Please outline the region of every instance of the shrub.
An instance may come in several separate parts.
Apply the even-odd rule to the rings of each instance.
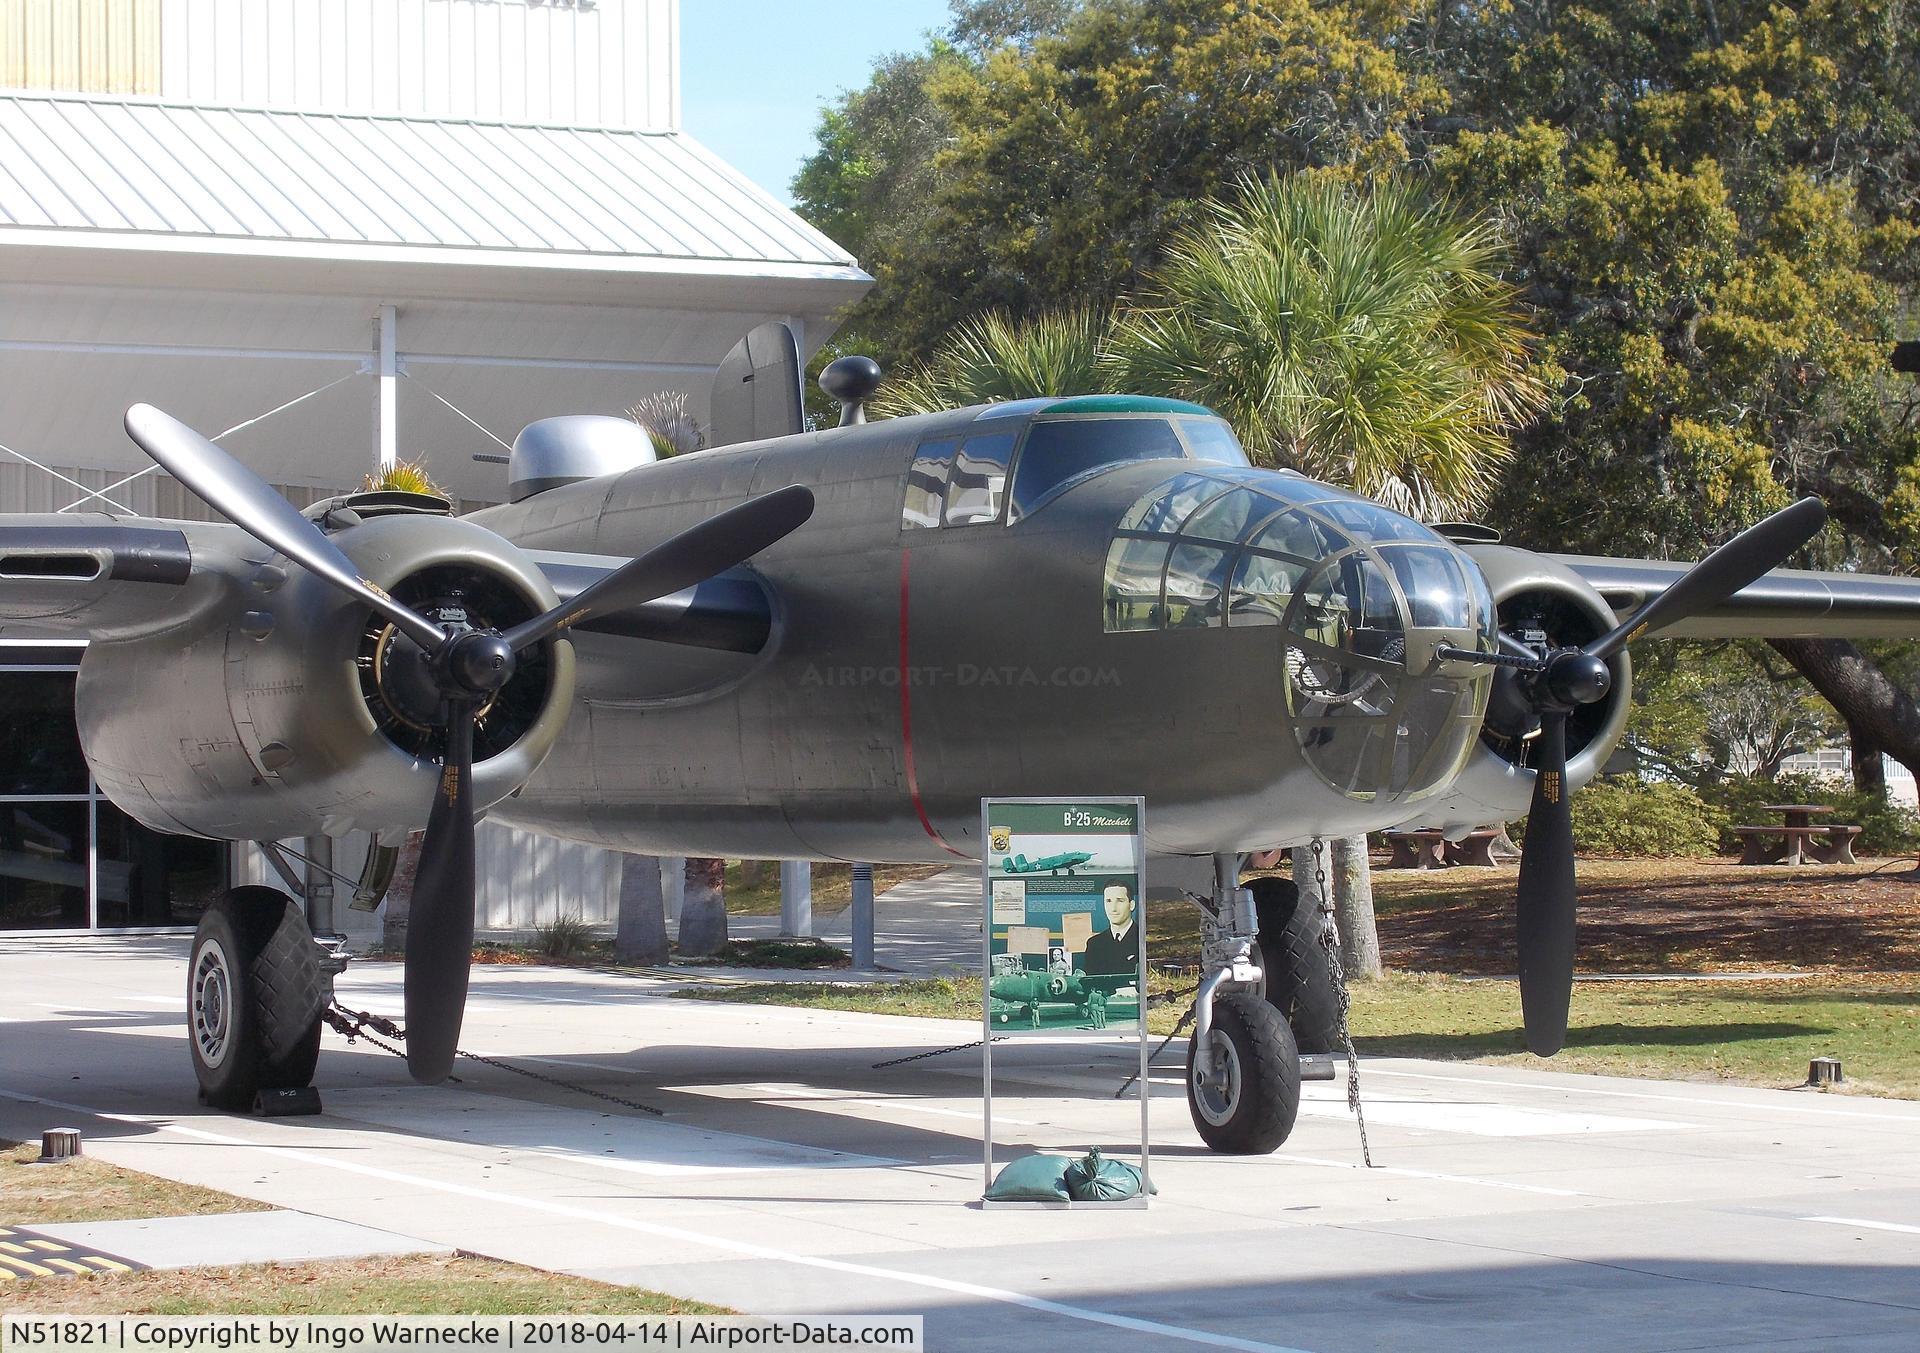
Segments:
[[[1730,851],[1740,849],[1740,838],[1730,829],[1737,825],[1774,825],[1780,821],[1780,814],[1762,812],[1763,804],[1815,803],[1833,806],[1834,813],[1816,818],[1816,823],[1858,825],[1863,829],[1854,846],[1861,853],[1893,855],[1920,851],[1920,815],[1879,795],[1856,790],[1850,785],[1807,775],[1785,775],[1777,778],[1733,777],[1700,790],[1701,796],[1722,814],[1720,849]]]
[[[543,925],[535,927],[533,933],[534,947],[544,956],[559,959],[573,958],[587,951],[595,938],[594,927],[577,913],[569,913]]]
[[[1721,823],[1719,812],[1686,786],[1665,782],[1644,782],[1627,776],[1597,780],[1572,796],[1571,817],[1576,849],[1587,854],[1656,857],[1702,856],[1714,853],[1719,840]]]

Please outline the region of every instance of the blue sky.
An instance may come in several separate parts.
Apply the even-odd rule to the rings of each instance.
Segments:
[[[843,91],[864,85],[876,58],[887,53],[920,48],[928,31],[944,27],[950,17],[946,0],[681,0],[683,123],[689,132],[781,200],[790,203],[789,181],[811,150],[819,109]]]

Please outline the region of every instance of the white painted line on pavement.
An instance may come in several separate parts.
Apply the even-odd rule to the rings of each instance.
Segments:
[[[1367,1117],[1374,1122],[1406,1128],[1502,1138],[1558,1136],[1635,1132],[1672,1132],[1696,1129],[1696,1123],[1568,1112],[1562,1110],[1511,1105],[1440,1100],[1374,1099],[1363,1101]],[[1304,1088],[1299,1110],[1302,1114],[1323,1117],[1346,1117],[1350,1113],[1343,1090],[1332,1087],[1312,1086]]]
[[[115,1005],[85,1004],[71,1001],[63,1002],[43,1002],[33,1002],[36,1008],[65,1011],[91,1015],[125,1013],[123,1006]],[[126,995],[116,999],[127,1003],[167,1009],[184,1008],[184,1000],[180,1000],[132,995]]]
[[[1920,1235],[1920,1226],[1878,1221],[1830,1216],[1807,1216],[1798,1219],[1806,1221],[1907,1234]]]
[[[754,1083],[740,1085],[734,1088],[778,1097],[839,1102],[854,1107],[880,1107],[976,1121],[982,1121],[982,1111],[949,1109],[927,1105],[907,1096],[828,1089],[797,1084]],[[728,1098],[714,1095],[714,1085],[660,1087],[665,1090],[707,1095],[711,1097]],[[994,1122],[1024,1126],[1040,1126],[1039,1121],[1016,1118],[996,1113]]]
[[[1635,1099],[1674,1104],[1691,1104],[1718,1108],[1766,1112],[1776,1111],[1877,1121],[1891,1126],[1920,1125],[1920,1115],[1908,1115],[1898,1112],[1878,1113],[1782,1102],[1763,1105],[1742,1101],[1560,1084],[1530,1084],[1508,1080],[1393,1070],[1366,1065],[1366,1075],[1406,1078],[1498,1089],[1600,1096]],[[1759,1087],[1733,1086],[1728,1088],[1756,1091]],[[1902,1108],[1906,1106],[1889,1104],[1888,1108]],[[1719,1126],[1715,1124],[1693,1124],[1697,1126]],[[1780,1091],[1782,1098],[1792,1092]]]
[[[1189,1343],[1253,1353],[1308,1353],[1301,1349],[1115,1314],[1038,1298],[1020,1292],[820,1256],[795,1254],[750,1242],[722,1238],[682,1228],[652,1223],[542,1198],[521,1197],[335,1159],[296,1148],[278,1147],[193,1127],[155,1116],[108,1113],[86,1106],[0,1089],[0,1097],[89,1115],[101,1119],[141,1124],[222,1145],[244,1147],[268,1155],[405,1185],[694,1244],[745,1257],[792,1264],[988,1300],[1107,1327],[1155,1335]]]
[[[1275,1154],[1272,1159],[1325,1167],[1432,1180],[1563,1197],[1585,1197],[1594,1196],[1573,1190],[1397,1167],[1365,1167],[1362,1163],[1288,1154]]]

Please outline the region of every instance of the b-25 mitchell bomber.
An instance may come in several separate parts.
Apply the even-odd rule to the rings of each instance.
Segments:
[[[1077,867],[1094,859],[1092,852],[1071,851],[1046,856],[1030,861],[1021,853],[1007,857],[1002,866],[1005,872],[1013,874],[1040,873],[1072,873]]]
[[[654,463],[638,430],[609,418],[548,419],[515,443],[512,502],[455,518],[442,500],[399,494],[353,494],[298,512],[224,450],[157,409],[135,405],[125,420],[135,442],[226,519],[214,524],[75,514],[0,516],[0,624],[89,638],[75,693],[81,743],[103,793],[149,828],[237,842],[374,833],[371,877],[408,831],[425,826],[404,964],[407,1065],[420,1082],[444,1080],[456,1055],[474,928],[474,821],[479,817],[602,847],[655,854],[931,863],[979,860],[982,796],[1144,795],[1149,850],[1209,862],[1212,885],[1199,891],[1206,955],[1186,1084],[1195,1127],[1220,1152],[1271,1152],[1292,1130],[1300,1059],[1286,1013],[1328,980],[1289,886],[1240,887],[1245,853],[1412,823],[1458,831],[1528,815],[1515,912],[1527,1044],[1547,1056],[1563,1042],[1574,963],[1576,886],[1568,801],[1619,742],[1628,710],[1630,644],[1645,634],[1911,636],[1920,620],[1920,581],[1775,569],[1822,528],[1824,508],[1804,499],[1732,539],[1696,565],[1540,555],[1417,521],[1295,472],[1251,466],[1226,422],[1197,405],[1137,397],[1043,398],[866,423],[877,367],[844,358],[822,380],[847,408],[841,427],[802,431],[791,338],[777,361],[748,356],[747,440]],[[208,909],[191,950],[187,1015],[195,1072],[210,1103],[245,1108],[257,1091],[307,1086],[315,1069],[327,984],[300,905],[273,890],[245,887]],[[1009,668],[1033,679],[969,682],[965,673]],[[716,408],[739,406],[741,384],[716,392]]]

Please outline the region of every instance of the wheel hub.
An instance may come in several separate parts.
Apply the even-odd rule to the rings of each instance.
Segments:
[[[1211,1076],[1203,1075],[1196,1062],[1190,1071],[1193,1104],[1207,1121],[1217,1126],[1225,1125],[1232,1117],[1241,1097],[1242,1085],[1242,1068],[1233,1041],[1217,1029],[1210,1032],[1208,1045],[1212,1053],[1214,1070]]]
[[[201,949],[196,961],[191,986],[191,1022],[193,1035],[202,1060],[209,1067],[219,1067],[226,1057],[232,1034],[232,981],[226,954],[218,942],[208,941]]]

